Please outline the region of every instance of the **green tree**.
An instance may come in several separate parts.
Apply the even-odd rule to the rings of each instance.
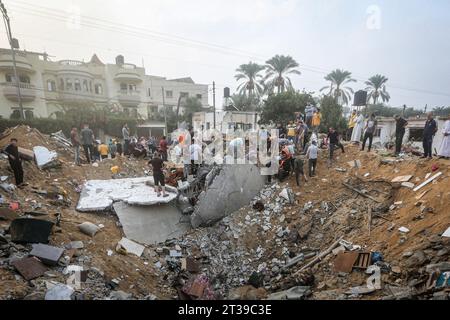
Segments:
[[[330,85],[324,87],[320,90],[321,92],[325,91],[329,91],[328,95],[334,97],[337,103],[343,102],[341,103],[347,105],[351,101],[351,97],[353,94],[353,90],[351,87],[345,86],[352,82],[356,82],[357,81],[351,78],[351,72],[343,70],[337,69],[334,70],[325,77],[325,80],[330,81]]]
[[[328,96],[324,96],[320,102],[320,107],[322,115],[322,119],[320,128],[319,128],[321,132],[327,132],[330,127],[334,127],[337,131],[341,132],[346,129],[347,123],[346,119],[343,116],[343,110],[342,106],[337,103],[335,98]]]
[[[289,91],[275,95],[269,96],[265,102],[262,110],[260,124],[267,124],[282,123],[284,124],[295,119],[295,112],[300,112],[304,113],[306,105],[311,104],[315,104],[313,97],[309,94]]]
[[[236,70],[237,74],[235,75],[235,79],[241,82],[237,89],[239,93],[244,95],[248,93],[248,96],[258,95],[262,93],[263,87],[261,84],[262,76],[260,73],[265,67],[256,63],[250,62],[247,64],[243,64]]]
[[[259,97],[257,96],[249,96],[241,94],[234,94],[231,98],[228,106],[225,106],[225,110],[228,111],[236,111],[236,109],[240,111],[258,111],[260,108],[261,101]]]
[[[283,92],[287,89],[292,88],[292,83],[288,75],[292,74],[299,75],[302,73],[297,69],[299,65],[291,56],[277,55],[267,61],[265,66],[266,70],[266,74],[264,80],[266,84],[265,89],[265,93],[269,94],[273,93],[274,89],[277,88],[277,93]]]
[[[378,98],[381,98],[382,102],[387,102],[390,100],[390,96],[388,92],[386,90],[386,83],[389,79],[384,76],[378,74],[374,76],[373,76],[367,81],[364,83],[368,86],[366,89],[369,93],[367,98],[368,100],[373,99],[373,104],[377,104],[378,100]]]

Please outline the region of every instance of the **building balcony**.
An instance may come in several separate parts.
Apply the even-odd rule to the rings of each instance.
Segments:
[[[19,83],[21,98],[22,102],[30,102],[35,100],[36,96],[36,90],[35,86],[27,83]],[[8,82],[5,82],[0,84],[3,88],[3,93],[6,98],[11,101],[18,102],[18,96],[17,87],[16,83]]]
[[[142,82],[143,80],[141,74],[137,71],[137,67],[135,65],[131,64],[123,64],[119,70],[116,74],[114,78],[117,81],[127,81]]]
[[[119,90],[118,93],[118,99],[121,104],[138,104],[141,102],[140,91],[133,91],[123,90]]]
[[[74,91],[64,91],[59,93],[59,99],[63,102],[69,103],[84,102],[93,102],[94,100],[94,95],[86,92]]]
[[[28,62],[28,61],[25,54],[20,54],[18,51],[16,54],[16,67],[19,72],[23,72],[34,73],[35,71],[33,68],[32,64]],[[0,70],[7,71],[12,71],[14,66],[12,56],[10,53],[4,53],[0,54]]]

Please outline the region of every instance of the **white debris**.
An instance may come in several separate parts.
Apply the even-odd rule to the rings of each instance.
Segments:
[[[35,146],[33,149],[37,166],[41,169],[49,168],[56,165],[57,164],[57,160],[58,154],[54,151],[50,151],[46,148],[42,146]]]
[[[404,227],[400,227],[398,230],[403,233],[409,233],[410,231],[408,228]]]
[[[119,242],[118,245],[119,245],[123,248],[129,253],[131,253],[136,255],[139,257],[141,256],[145,248],[145,247],[141,245],[126,238],[122,238]]]

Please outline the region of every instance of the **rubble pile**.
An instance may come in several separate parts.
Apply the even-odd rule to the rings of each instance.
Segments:
[[[24,163],[25,179],[30,185],[22,189],[10,187],[13,178],[6,159],[0,158],[1,179],[0,196],[0,299],[239,299],[448,299],[450,263],[450,217],[447,212],[450,201],[450,163],[445,160],[424,160],[408,155],[394,159],[386,152],[362,153],[355,147],[347,145],[345,154],[338,154],[334,164],[327,164],[325,153],[321,154],[317,170],[318,175],[297,186],[294,177],[289,177],[286,182],[267,185],[240,208],[206,227],[184,230],[177,237],[158,244],[143,244],[126,236],[119,220],[113,211],[90,213],[75,211],[82,188],[88,180],[108,180],[120,178],[142,178],[148,171],[144,160],[120,158],[100,162],[97,167],[86,165],[79,167],[73,165],[71,152],[60,134],[51,138],[25,126],[7,130],[0,140],[1,148],[15,135],[21,147],[31,150],[38,145],[56,151],[63,166],[40,169],[31,160]],[[29,232],[28,224],[41,225],[36,232]],[[120,173],[113,173],[111,167],[120,167]],[[187,215],[182,218],[189,222],[191,216]]]

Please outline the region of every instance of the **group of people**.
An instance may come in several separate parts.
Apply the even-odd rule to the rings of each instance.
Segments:
[[[360,111],[353,111],[349,119],[348,125],[347,136],[348,140],[360,145],[362,137],[362,146],[361,150],[364,151],[368,139],[368,150],[370,153],[372,146],[373,138],[377,130],[378,123],[375,114],[371,114],[366,120]],[[432,112],[429,112],[423,128],[423,138],[422,142],[423,150],[423,154],[422,158],[432,159],[433,155],[433,141],[435,136],[438,132],[438,126]],[[399,156],[402,150],[402,146],[408,122],[406,119],[399,115],[395,115],[395,155]],[[445,123],[442,135],[443,133],[443,140],[437,154],[439,157],[446,158],[450,158],[450,119]]]
[[[75,164],[79,166],[81,165],[80,154],[80,150],[83,149],[87,163],[99,161],[109,158],[113,159],[117,156],[128,156],[133,155],[135,158],[144,157],[149,154],[153,155],[155,151],[160,151],[161,156],[164,161],[167,161],[167,142],[165,136],[162,137],[158,143],[156,137],[149,137],[149,140],[142,137],[138,139],[135,137],[130,135],[130,131],[126,123],[122,128],[122,132],[123,144],[117,139],[110,138],[106,143],[95,139],[94,133],[87,123],[79,133],[76,127],[72,128],[70,135],[71,142],[73,147]]]

